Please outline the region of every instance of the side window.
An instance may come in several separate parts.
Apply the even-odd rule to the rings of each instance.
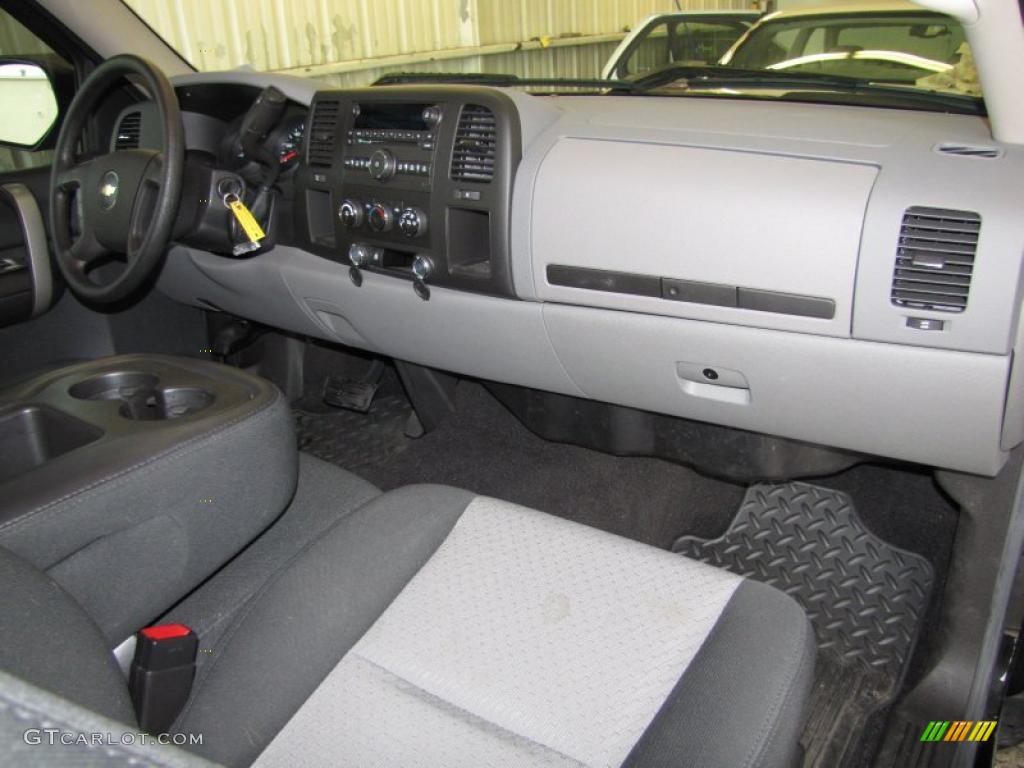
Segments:
[[[50,55],[56,55],[53,50],[6,11],[0,7],[0,56],[7,57]],[[30,151],[9,147],[0,146],[0,173],[15,170],[50,165],[52,157],[52,151]],[[20,93],[34,85],[23,77],[16,77],[17,72],[8,77],[6,73],[0,73],[0,89],[9,89],[18,88]],[[26,110],[20,114],[5,116],[5,120],[39,121],[47,119],[48,115],[38,114],[39,110]],[[30,103],[34,100],[30,97],[23,101]]]
[[[625,64],[625,75],[633,76],[638,75],[665,65],[671,62],[669,46],[668,24],[660,23],[645,32],[630,53]]]

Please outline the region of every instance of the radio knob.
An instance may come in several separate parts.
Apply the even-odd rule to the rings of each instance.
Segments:
[[[411,267],[411,271],[415,279],[425,281],[433,271],[434,266],[432,261],[427,255],[419,254],[414,259]]]
[[[437,125],[440,121],[442,116],[441,108],[435,104],[424,108],[422,112],[422,119],[427,125],[432,127]]]
[[[382,181],[393,177],[396,171],[396,160],[393,154],[389,150],[383,149],[378,149],[371,154],[368,165],[368,173],[375,179]]]
[[[398,229],[405,236],[411,238],[421,236],[427,233],[427,218],[425,212],[418,208],[409,207],[403,210],[400,215],[398,221]]]
[[[363,206],[360,202],[350,199],[346,199],[341,204],[338,211],[338,215],[343,225],[347,228],[356,228],[362,225],[364,218],[364,211]]]
[[[359,268],[368,264],[370,260],[370,249],[364,244],[355,243],[350,246],[348,253],[349,260],[352,266]]]
[[[391,230],[393,223],[393,214],[390,208],[383,204],[378,203],[373,206],[369,212],[368,217],[368,223],[371,229],[378,232],[385,232]]]

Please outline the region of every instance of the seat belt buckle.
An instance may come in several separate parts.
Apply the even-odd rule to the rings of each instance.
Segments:
[[[167,624],[143,628],[136,635],[136,649],[129,676],[129,690],[139,725],[144,731],[154,734],[166,733],[188,700],[195,673],[195,665],[199,639],[190,628],[182,624]]]

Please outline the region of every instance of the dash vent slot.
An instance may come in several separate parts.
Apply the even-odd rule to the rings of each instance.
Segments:
[[[134,149],[140,147],[141,125],[141,112],[136,111],[127,113],[122,117],[117,129],[115,143],[115,150],[121,150]]]
[[[313,109],[308,146],[307,160],[310,166],[330,167],[333,163],[336,141],[337,127],[340,115],[340,100],[318,100]]]
[[[452,180],[487,183],[493,180],[496,159],[497,137],[497,128],[495,115],[489,108],[479,105],[467,104],[461,110],[455,137],[451,162],[450,175]]]
[[[944,143],[935,147],[935,151],[941,154],[968,157],[988,159],[994,159],[1002,156],[1002,150],[996,147],[984,145],[970,145],[950,143]]]
[[[905,211],[900,234],[890,299],[893,304],[909,308],[963,313],[967,306],[982,218],[977,213],[912,206]]]

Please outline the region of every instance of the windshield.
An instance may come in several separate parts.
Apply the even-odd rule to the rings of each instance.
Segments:
[[[716,64],[758,17],[757,12],[746,14],[689,13],[660,15],[631,35],[626,49],[616,60],[613,76],[630,79],[672,63],[693,63]]]
[[[410,82],[400,76],[488,82],[546,93],[593,93],[814,101],[979,113],[984,109],[971,51],[959,23],[906,2],[825,3],[809,11],[807,0],[526,0],[319,0],[315,2],[203,2],[199,0],[124,0],[124,2],[200,72],[244,68],[314,78],[334,87],[368,86],[381,81]],[[694,66],[708,68],[704,78],[694,77]],[[870,87],[851,89],[850,82]],[[770,81],[752,75],[773,75]]]
[[[945,16],[925,13],[874,13],[866,12],[766,20],[754,29],[723,59],[723,63],[740,68],[849,77],[873,83],[885,83],[980,96],[980,88],[969,47],[961,26]]]

